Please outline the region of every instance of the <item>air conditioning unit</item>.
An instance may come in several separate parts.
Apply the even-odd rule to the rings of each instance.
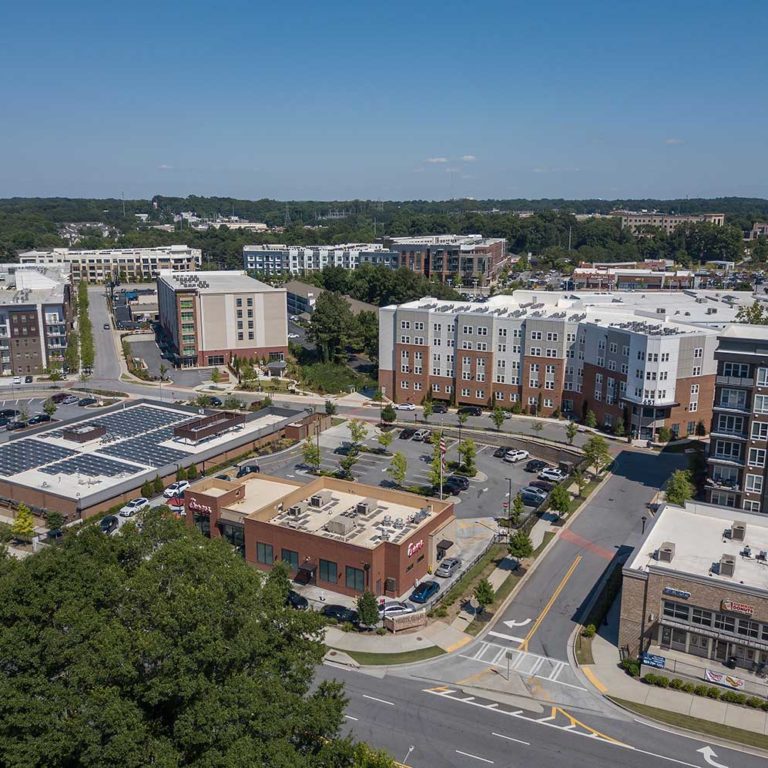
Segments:
[[[656,553],[656,559],[661,562],[671,563],[674,557],[675,551],[675,544],[672,542],[662,542]]]
[[[296,504],[289,507],[288,511],[288,515],[297,517],[301,515],[306,511],[307,507],[307,502],[301,502]]]
[[[742,521],[733,521],[731,528],[731,539],[739,541],[744,541],[746,534],[746,523]]]
[[[733,577],[735,570],[735,564],[736,560],[734,556],[729,554],[725,554],[720,558],[719,569],[719,575],[729,577]]]
[[[319,508],[329,504],[333,499],[332,493],[329,489],[324,489],[313,495],[310,499],[310,504],[312,507]]]

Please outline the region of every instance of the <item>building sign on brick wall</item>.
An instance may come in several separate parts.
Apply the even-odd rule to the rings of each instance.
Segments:
[[[751,616],[754,611],[754,606],[751,605],[730,600],[721,600],[721,610],[725,612],[732,612]]]
[[[195,498],[191,498],[188,503],[188,508],[194,511],[203,513],[207,514],[211,514],[212,511],[210,506],[201,504]]]
[[[421,551],[423,548],[423,538],[417,542],[412,542],[408,544],[407,551],[407,555],[409,558]]]
[[[691,597],[691,593],[687,591],[671,587],[663,587],[663,594],[676,597],[683,599],[688,599]]]

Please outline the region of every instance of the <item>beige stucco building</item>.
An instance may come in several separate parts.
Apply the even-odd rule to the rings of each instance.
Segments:
[[[250,277],[243,271],[215,271],[193,274],[162,271],[157,279],[159,319],[163,331],[172,344],[178,365],[187,367],[227,365],[233,357],[270,360],[283,360],[287,350],[287,314],[285,289],[272,287]]]

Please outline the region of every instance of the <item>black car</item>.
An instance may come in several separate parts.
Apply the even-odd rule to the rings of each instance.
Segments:
[[[307,610],[309,606],[308,599],[293,590],[289,590],[286,602],[289,606],[299,610]]]
[[[236,476],[237,478],[241,478],[249,474],[254,473],[260,473],[260,466],[257,464],[246,464],[239,467]]]
[[[469,480],[466,476],[458,475],[450,475],[445,482],[450,484],[455,485],[463,490],[467,490],[469,487]]]
[[[464,414],[468,416],[482,416],[482,409],[478,406],[471,406],[463,406],[457,409],[457,414],[460,415]]]
[[[550,466],[547,462],[538,459],[534,459],[527,462],[524,468],[526,472],[538,472],[547,467]]]
[[[433,414],[443,414],[448,412],[448,407],[446,403],[440,402],[433,402]]]
[[[503,446],[496,449],[493,453],[493,457],[498,458],[504,458],[507,452],[515,449],[510,446]]]
[[[51,421],[51,416],[46,413],[40,413],[30,418],[28,422],[29,425],[33,425]]]
[[[224,480],[228,481],[231,479],[229,475],[225,474],[217,474],[216,476],[215,474],[215,479]]]
[[[210,397],[210,402],[211,406],[216,407],[220,407],[223,405],[223,401],[219,398],[215,396],[211,396],[213,397]]]
[[[59,392],[51,396],[52,402],[58,405],[62,403],[70,394],[63,392]]]
[[[345,456],[353,454],[357,454],[358,450],[354,444],[350,443],[344,443],[334,449],[334,454],[342,455]]]
[[[96,404],[98,402],[96,398],[88,396],[82,398],[77,402],[78,406],[83,407]]]
[[[417,430],[412,428],[405,428],[399,433],[398,438],[405,440],[411,439],[415,435]]]
[[[27,427],[27,423],[23,421],[11,421],[6,425],[6,429],[9,431],[19,430]]]
[[[529,487],[538,488],[548,493],[555,488],[555,484],[542,480],[535,480],[528,484]]]
[[[453,478],[447,478],[442,485],[442,491],[444,495],[449,495],[454,496],[459,494],[466,489],[463,485],[453,480]],[[436,494],[437,496],[439,493],[439,486]]]
[[[12,418],[19,415],[20,411],[13,409],[4,409],[0,411],[0,417],[7,418]]]
[[[108,515],[101,519],[99,526],[102,532],[106,534],[110,534],[118,528],[119,524],[118,518],[114,515]]]
[[[355,624],[359,622],[359,618],[358,613],[354,610],[341,605],[334,605],[326,605],[321,611],[322,615],[328,618],[334,619],[340,623],[350,623]]]
[[[33,378],[31,375],[27,375],[26,377],[25,375],[24,382],[27,383],[31,383],[33,382]]]

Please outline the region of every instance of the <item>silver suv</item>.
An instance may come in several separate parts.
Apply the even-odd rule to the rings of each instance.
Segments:
[[[461,560],[458,558],[447,558],[443,559],[435,572],[435,575],[440,577],[447,578],[451,576],[459,570],[461,566]]]

